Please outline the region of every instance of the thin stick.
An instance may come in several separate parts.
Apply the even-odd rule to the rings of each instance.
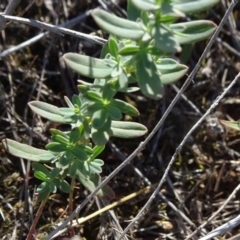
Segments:
[[[86,34],[72,30],[50,24],[45,23],[37,20],[30,19],[19,17],[11,16],[3,14],[0,14],[0,19],[9,20],[10,20],[26,24],[32,26],[37,27],[41,29],[45,29],[45,30],[61,35],[59,36],[64,36],[64,34],[66,34],[81,38],[93,41],[94,42],[99,44],[103,44],[107,41],[97,36],[89,35],[91,34]]]

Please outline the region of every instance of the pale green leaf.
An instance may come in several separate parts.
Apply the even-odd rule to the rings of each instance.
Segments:
[[[118,17],[105,11],[98,9],[97,9],[92,12],[92,15],[97,24],[104,30],[109,33],[122,38],[126,38],[136,40],[141,39],[141,38],[144,34],[144,32],[138,23]]]
[[[211,8],[217,4],[221,0],[201,0],[187,1],[183,1],[179,0],[174,3],[174,8],[182,12],[187,14],[190,13],[196,13],[202,11],[204,11]]]
[[[77,170],[76,176],[81,183],[91,192],[93,192],[96,188],[101,182],[101,178],[100,175],[96,174],[92,174],[89,179],[81,173],[80,170]],[[104,187],[97,192],[97,196],[100,197],[104,198],[111,199],[114,197],[114,193],[112,190],[109,186],[105,185]]]
[[[185,44],[194,43],[205,39],[211,36],[214,32],[216,28],[216,26],[212,21],[204,20],[196,20],[198,21],[193,21],[181,23],[171,24],[170,27],[171,29],[174,33],[174,38],[181,44]]]
[[[50,173],[48,169],[42,164],[40,163],[34,162],[33,161],[32,166],[34,169],[34,171],[42,172],[43,173],[49,178],[50,178]]]
[[[96,157],[104,150],[105,146],[103,145],[98,145],[93,148],[93,153],[91,157],[93,159]]]
[[[132,138],[139,137],[147,133],[147,128],[143,125],[139,123],[134,122],[130,122],[124,121],[126,122],[120,121],[112,121],[111,125],[112,135],[116,137],[123,138]]]
[[[176,40],[172,32],[171,33],[171,29],[169,29],[165,26],[163,24],[159,24],[159,25],[154,26],[151,33],[155,40],[155,43],[157,47],[161,50],[165,52],[172,53],[178,52],[182,49],[181,48],[179,44]]]
[[[137,9],[145,11],[155,11],[159,9],[161,9],[159,8],[162,7],[157,5],[155,0],[130,0]]]
[[[102,109],[98,110],[93,113],[92,120],[92,126],[97,129],[99,129],[106,123],[108,118],[108,114],[106,110],[107,109]]]
[[[165,58],[160,60],[160,63],[157,63],[156,66],[160,73],[160,77],[162,84],[169,84],[173,83],[178,80],[185,75],[188,69],[188,67],[182,64],[180,64],[176,61],[172,59]]]
[[[108,105],[106,108],[108,115],[112,120],[120,120],[122,118],[122,114],[120,110],[116,107],[111,104],[112,105]]]
[[[59,108],[56,107],[50,104],[44,102],[38,101],[33,101],[29,103],[28,102],[29,107],[36,113],[42,117],[43,117],[51,121],[58,123],[70,123],[73,121],[70,119],[65,119],[63,115],[59,112]]]
[[[68,66],[73,70],[78,73],[83,75],[84,76],[92,78],[104,78],[110,76],[112,69],[111,67],[107,66],[103,59],[99,59],[75,53],[66,53],[68,54],[64,54],[63,58]]]
[[[102,171],[102,165],[104,165],[104,164],[103,160],[99,159],[93,159],[95,160],[88,163],[89,165],[89,166],[91,173],[101,173]]]
[[[40,156],[43,154],[48,154],[49,152],[45,150],[35,148],[26,144],[23,144],[10,139],[3,139],[2,141],[3,145],[7,152],[14,156],[25,159],[38,162],[41,161]]]
[[[136,21],[141,15],[141,11],[134,6],[131,1],[127,1],[127,17],[129,20]]]
[[[111,103],[111,105],[115,106],[116,107],[122,112],[131,116],[138,116],[139,114],[139,113],[138,109],[133,106],[130,104],[124,101],[117,99],[113,99]],[[116,120],[115,118],[114,120]]]
[[[136,71],[137,81],[140,88],[143,94],[148,97],[156,100],[160,98],[162,96],[163,90],[163,86],[160,79],[157,68],[150,54],[143,53],[139,53],[136,58]]]

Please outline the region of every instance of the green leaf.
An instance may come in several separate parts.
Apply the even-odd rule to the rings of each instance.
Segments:
[[[138,116],[139,114],[139,112],[135,107],[128,103],[118,99],[113,99],[111,103],[111,105],[115,106],[116,107],[122,112],[128,115],[133,116]]]
[[[53,135],[51,138],[52,142],[58,142],[63,144],[66,145],[69,143],[69,137],[67,136],[65,136],[61,134],[55,134],[57,135]]]
[[[183,63],[185,64],[189,62],[193,51],[193,49],[195,45],[196,44],[193,43],[189,44],[185,44],[182,46],[182,50],[181,54],[179,58],[179,62]]]
[[[116,107],[111,104],[109,105],[108,105],[106,109],[107,109],[108,116],[113,120],[120,120],[122,118],[122,114],[120,110]]]
[[[151,35],[147,32],[145,32],[141,40],[142,40],[143,43],[147,43],[151,41],[149,40],[153,40],[152,39]]]
[[[106,65],[104,61],[104,60],[91,57],[85,55],[81,55],[76,53],[66,53],[68,54],[64,54],[63,58],[68,66],[73,70],[80,74],[87,77],[94,78],[104,78],[109,77],[112,71],[112,68]]]
[[[104,126],[104,125],[106,122],[108,118],[108,113],[106,109],[101,109],[99,110],[94,112],[92,118],[92,126],[97,129],[99,129]]]
[[[212,21],[204,20],[199,20],[197,21],[193,21],[181,23],[171,24],[170,27],[174,33],[174,38],[181,44],[185,44],[194,43],[203,40],[207,38],[213,34],[216,28],[216,26]]]
[[[75,109],[74,108],[74,107],[70,100],[67,96],[64,96],[64,99],[69,108]]]
[[[178,80],[185,75],[188,70],[188,67],[182,64],[180,64],[176,61],[172,59],[166,58],[162,59],[159,61],[161,62],[156,64],[157,68],[160,72],[160,77],[162,84],[170,84]]]
[[[78,80],[77,81],[77,82],[82,84],[88,87],[93,87],[93,84],[80,79]],[[78,86],[79,86],[79,85],[78,84]]]
[[[108,52],[108,54],[104,60],[103,58],[104,63],[108,66],[112,68],[112,69],[116,67],[115,66],[119,63],[114,59],[112,57]]]
[[[69,167],[68,171],[68,175],[69,174],[71,178],[72,176],[72,178],[76,176],[76,174],[79,168],[79,162],[75,162]]]
[[[62,191],[66,193],[69,193],[71,189],[69,184],[64,180],[55,180],[55,183],[57,187],[58,188]]]
[[[84,95],[88,92],[86,91],[89,91],[90,87],[85,85],[78,85],[77,87],[79,92],[83,95]]]
[[[91,157],[93,159],[94,159],[100,154],[102,154],[100,153],[104,150],[105,146],[103,145],[98,145],[93,148],[93,153]]]
[[[70,133],[70,138],[69,142],[73,144],[77,143],[80,139],[82,136],[82,134],[79,128],[80,127],[76,127],[72,129]]]
[[[141,46],[126,45],[128,46],[126,46],[122,48],[118,51],[119,54],[124,56],[133,55],[137,53],[138,51],[139,53],[140,47]]]
[[[235,130],[236,130],[240,131],[240,122],[238,121],[233,121],[219,120],[220,123],[226,126]]]
[[[108,41],[108,46],[109,52],[116,60],[118,57],[118,44],[116,40],[112,37],[110,37]]]
[[[80,109],[82,104],[80,96],[79,96],[75,94],[73,94],[72,99],[73,104],[78,106],[79,110]]]
[[[67,145],[63,143],[57,142],[52,142],[48,143],[45,147],[47,147],[45,148],[53,152],[62,152],[67,150]]]
[[[52,181],[48,181],[50,182],[47,182],[49,188],[51,192],[56,193],[57,189],[57,188],[54,182]]]
[[[85,96],[90,100],[96,102],[102,102],[102,97],[99,93],[92,91],[88,91]]]
[[[105,145],[109,138],[109,134],[110,136],[112,133],[111,128],[110,130],[111,124],[111,120],[109,117],[106,122],[102,128],[100,129],[92,128],[91,131],[92,138],[93,142],[97,145]]]
[[[151,24],[150,26],[154,25],[153,22],[155,22],[154,18],[155,18],[154,16],[150,14],[146,11],[141,11],[141,15],[140,18],[143,23],[145,26],[149,26],[150,22]]]
[[[88,159],[88,155],[85,153],[81,147],[82,146],[77,146],[79,145],[75,146],[72,148],[70,150],[74,157],[75,156],[78,160],[83,161],[84,161]]]
[[[112,100],[112,99],[117,92],[118,90],[118,80],[112,80],[108,82],[106,82],[108,83],[104,86],[102,96],[103,99],[108,101]]]
[[[35,177],[40,180],[45,181],[45,182],[49,180],[49,177],[48,179],[47,175],[40,171],[35,171],[34,174]]]
[[[89,178],[91,174],[90,171],[89,165],[86,161],[82,163],[81,166],[81,171],[84,175],[85,176]]]
[[[38,195],[38,200],[41,201],[42,201],[48,197],[51,192],[51,188],[50,190],[49,185],[47,182],[44,182],[40,184],[37,189]]]
[[[149,45],[147,48],[147,52],[154,56],[163,57],[165,57],[166,56],[166,52],[164,50],[160,50],[159,48],[155,46]]]
[[[72,121],[73,120],[67,119],[65,119],[63,114],[60,113],[58,108],[50,104],[44,102],[38,101],[33,101],[28,103],[29,106],[32,110],[33,111],[39,115],[53,122],[60,123],[71,123]]]
[[[116,137],[123,138],[132,138],[139,137],[147,133],[148,130],[147,129],[144,125],[138,123],[132,122],[113,121],[112,121],[111,128],[111,129],[113,133],[112,135]]]
[[[130,93],[134,92],[139,91],[139,87],[130,87],[126,89],[120,89],[119,92],[123,92]]]
[[[104,164],[103,160],[99,159],[94,159],[93,161],[89,162],[88,162],[91,174],[92,173],[101,173],[102,171],[102,167],[100,167],[104,165]]]
[[[91,178],[86,178],[78,169],[76,175],[76,176],[81,183],[91,192],[93,192],[96,188],[101,182],[101,178],[100,175],[96,174],[93,174],[89,177]],[[114,193],[111,188],[106,185],[104,187],[97,192],[97,196],[103,198],[111,199],[114,198]]]
[[[100,111],[98,110],[104,108],[104,104],[101,102],[94,102],[96,103],[92,103],[92,104],[88,106],[88,111],[90,115],[93,115],[96,111]]]
[[[66,116],[74,116],[75,114],[74,109],[70,108],[62,107],[58,109],[60,114]]]
[[[40,163],[34,162],[33,161],[32,166],[35,172],[36,171],[41,172],[45,174],[46,176],[50,178],[50,171],[42,164]]]
[[[108,131],[102,130],[98,130],[93,128],[91,133],[92,135],[92,139],[95,144],[101,145],[105,145],[109,139],[109,135]]]
[[[97,185],[96,185],[78,169],[77,168],[76,175],[76,176],[78,179],[84,186],[85,187],[91,192],[93,192],[96,188]],[[101,189],[97,194],[98,197],[101,193]],[[100,179],[100,176],[99,177]]]
[[[139,53],[137,56],[136,61],[136,71],[137,81],[140,88],[143,94],[148,97],[154,99],[158,100],[157,99],[161,98],[163,90],[163,86],[161,82],[157,68],[150,54],[143,53]]]
[[[175,22],[178,18],[185,17],[185,14],[178,10],[179,9],[174,8],[174,0],[172,1],[163,1],[161,4],[161,17],[160,19],[161,23],[167,23],[167,24]]]
[[[84,151],[89,155],[92,155],[93,154],[93,150],[90,146],[86,145],[81,145],[81,147],[83,150]]]
[[[59,163],[63,166],[64,166],[68,165],[71,161],[72,160],[68,158],[64,152],[64,155],[63,153],[59,159]]]
[[[128,0],[127,3],[127,18],[132,21],[136,21],[139,17],[140,19],[141,13],[141,11],[134,6],[130,0]]]
[[[3,139],[2,142],[4,147],[6,151],[12,155],[17,157],[22,158],[29,160],[38,162],[41,161],[40,156],[43,154],[48,154],[49,152],[45,150],[38,149],[28,145],[20,143],[10,139]]]
[[[54,168],[53,168],[50,174],[50,178],[53,179],[55,179],[59,174],[61,170],[61,169],[56,167]]]
[[[121,66],[119,65],[115,66],[115,67],[112,72],[111,74],[111,78],[115,78],[119,76],[122,72],[123,70]]]
[[[45,153],[38,155],[38,158],[42,161],[47,162],[53,160],[56,156],[50,152],[46,152],[48,153]]]
[[[174,3],[174,8],[181,11],[182,12],[187,14],[191,13],[195,13],[209,9],[215,5],[220,1],[218,0],[200,0],[188,1],[184,1],[178,0],[177,3]]]
[[[121,38],[125,38],[129,39],[138,40],[143,36],[144,32],[138,23],[118,17],[107,12],[99,9],[95,9],[97,10],[92,11],[92,15],[97,24],[104,30],[109,33],[119,37]]]
[[[100,55],[100,58],[103,59],[104,59],[109,52],[108,45],[108,43],[105,43],[102,48]]]
[[[155,43],[158,48],[163,51],[169,53],[173,53],[181,51],[181,47],[180,46],[176,40],[171,30],[166,26],[162,24],[158,25],[157,25],[152,28],[152,34],[155,40]]]
[[[57,129],[51,128],[50,131],[51,135],[54,136],[59,135],[63,137],[64,138],[66,139],[64,140],[68,142],[69,140],[69,136],[65,133]]]
[[[128,81],[128,77],[126,72],[124,71],[123,70],[119,77],[119,87],[120,87],[119,91],[127,91]]]
[[[143,11],[154,11],[159,10],[161,6],[159,6],[157,5],[155,0],[128,0],[131,1],[136,8]]]

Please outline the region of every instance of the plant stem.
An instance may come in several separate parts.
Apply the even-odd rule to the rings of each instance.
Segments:
[[[41,203],[38,210],[36,214],[36,216],[32,224],[28,234],[26,240],[33,240],[33,234],[35,230],[37,224],[42,213],[44,207],[48,199],[49,194]]]

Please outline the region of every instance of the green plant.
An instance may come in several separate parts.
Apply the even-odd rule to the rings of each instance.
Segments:
[[[103,48],[100,59],[74,53],[68,53],[63,56],[64,61],[71,69],[80,74],[94,79],[93,84],[80,80],[79,91],[79,95],[73,95],[71,100],[65,96],[66,107],[59,108],[50,104],[38,101],[29,102],[30,108],[39,115],[53,122],[71,125],[70,131],[63,132],[56,129],[51,129],[51,141],[46,146],[46,150],[42,150],[8,139],[3,139],[3,145],[10,154],[33,161],[34,176],[42,181],[38,189],[38,200],[44,200],[52,192],[56,192],[57,188],[65,192],[71,192],[70,184],[65,180],[68,176],[73,179],[77,179],[92,192],[101,181],[100,175],[104,161],[98,158],[110,136],[125,138],[138,137],[144,135],[147,131],[146,127],[141,124],[134,122],[121,121],[124,113],[133,117],[139,115],[138,110],[130,104],[115,97],[118,92],[130,93],[140,90],[146,96],[152,99],[160,99],[164,92],[164,85],[173,83],[185,75],[188,69],[185,65],[179,63],[174,59],[174,54],[181,51],[181,45],[194,43],[207,38],[214,32],[216,26],[213,22],[204,20],[175,23],[186,15],[208,9],[219,1],[213,0],[200,0],[196,1],[178,0],[128,0],[128,20],[120,18],[102,10],[93,10],[92,15],[97,24],[105,31],[111,35]],[[106,186],[98,192],[98,196],[111,197],[113,194],[110,188]]]

